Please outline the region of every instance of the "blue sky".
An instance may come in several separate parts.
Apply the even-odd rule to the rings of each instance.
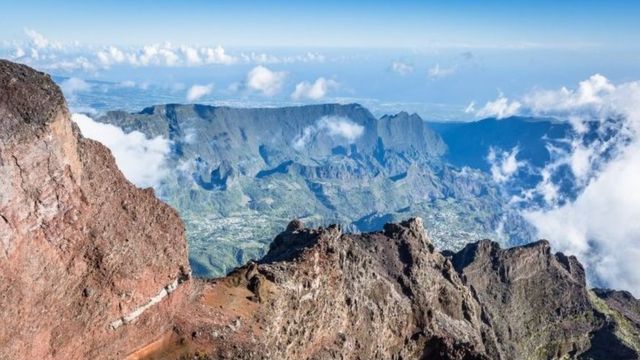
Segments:
[[[221,44],[227,46],[378,46],[423,46],[432,44],[451,45],[468,44],[472,46],[501,47],[527,43],[545,46],[581,46],[591,44],[608,46],[637,46],[640,39],[637,22],[640,11],[640,3],[636,1],[471,1],[302,1],[293,3],[286,1],[171,1],[164,0],[112,1],[66,1],[62,2],[24,0],[20,1],[5,1],[0,29],[0,36],[7,38],[17,35],[24,27],[36,28],[40,31],[60,40],[102,44],[139,44],[162,41]]]
[[[98,101],[99,93],[86,94],[97,87],[73,88],[69,101],[90,108],[87,98],[106,107],[135,107],[147,102],[169,101],[180,102],[189,101],[188,91],[195,85],[209,89],[192,101],[252,106],[324,101],[361,102],[379,113],[407,110],[435,119],[473,119],[474,111],[465,111],[471,102],[482,104],[502,94],[520,96],[538,88],[570,87],[598,72],[615,82],[636,80],[640,71],[640,31],[636,21],[640,14],[640,2],[624,1],[596,2],[592,1],[327,1],[318,2],[252,1],[71,1],[58,2],[27,0],[2,4],[0,19],[0,57],[25,63],[58,76],[125,84],[140,90],[134,105],[126,97],[104,97]],[[274,83],[255,88],[250,87],[249,74],[257,67],[265,67],[269,72],[256,72]]]

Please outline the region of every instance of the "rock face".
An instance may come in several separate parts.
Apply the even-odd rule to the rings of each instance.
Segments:
[[[546,241],[509,249],[501,249],[495,242],[483,241],[469,245],[458,253],[436,251],[425,235],[420,218],[397,224],[387,224],[383,232],[358,235],[342,233],[338,227],[307,229],[297,220],[274,240],[268,253],[260,262],[248,264],[224,278],[200,285],[188,310],[177,317],[177,337],[205,358],[284,359],[553,359],[569,358],[592,359],[638,359],[638,301],[628,295],[589,291],[585,285],[584,270],[575,258],[552,253]]]
[[[100,144],[82,137],[71,121],[61,92],[48,76],[26,67],[0,60],[0,320],[0,359],[118,359],[171,328],[171,315],[188,290],[184,283],[189,273],[183,226],[175,211],[158,200],[151,189],[141,190],[128,183],[119,171],[109,150]]]

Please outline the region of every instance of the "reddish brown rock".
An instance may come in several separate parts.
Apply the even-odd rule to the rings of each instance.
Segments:
[[[82,137],[71,121],[61,92],[48,76],[21,65],[0,61],[0,317],[0,359],[118,359],[171,329],[174,304],[182,302],[188,288],[183,283],[174,291],[173,286],[178,279],[185,280],[189,272],[183,226],[175,211],[157,199],[151,189],[141,190],[129,183],[117,169],[110,151],[100,144]],[[154,296],[160,303],[151,306],[133,322],[119,326],[119,319],[132,320],[137,310],[152,303]]]

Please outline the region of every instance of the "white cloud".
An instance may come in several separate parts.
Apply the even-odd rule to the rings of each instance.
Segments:
[[[320,119],[318,123],[318,128],[321,130],[326,130],[329,135],[335,137],[340,137],[346,140],[350,143],[352,143],[364,133],[364,127],[354,122],[347,118],[341,117],[333,117],[325,116]]]
[[[113,64],[117,64],[124,63],[127,59],[127,58],[123,51],[114,46],[110,46],[104,50],[98,51],[97,55],[98,59],[102,65],[107,66],[107,67]]]
[[[182,46],[180,50],[184,56],[188,65],[199,65],[201,64],[201,60],[199,54],[197,50],[193,48],[185,46]]]
[[[521,103],[517,101],[511,101],[503,95],[501,93],[496,100],[487,102],[484,107],[476,112],[476,116],[481,117],[495,117],[498,119],[500,119],[512,116],[518,113],[521,107]]]
[[[407,75],[413,72],[414,68],[412,65],[399,61],[394,61],[391,66],[391,70],[394,72],[399,74],[403,76]]]
[[[261,65],[258,65],[251,70],[247,75],[246,80],[246,85],[248,89],[259,92],[267,96],[272,96],[278,93],[282,88],[286,74],[285,72],[273,71]]]
[[[448,68],[444,68],[442,67],[438,64],[436,64],[436,65],[429,69],[427,74],[429,79],[434,80],[442,78],[447,77],[454,74],[456,70],[455,67]]]
[[[61,82],[60,87],[66,96],[71,96],[78,92],[89,91],[92,86],[84,80],[76,77],[72,77]]]
[[[597,113],[603,111],[603,107],[609,106],[606,98],[616,91],[616,87],[605,77],[599,74],[595,74],[585,81],[580,82],[576,90],[571,90],[564,87],[559,90],[542,90],[536,91],[529,95],[524,97],[523,102],[533,112],[540,115],[549,114],[565,114],[586,111],[592,113]]]
[[[291,95],[291,98],[295,100],[299,100],[304,98],[312,100],[319,100],[324,98],[330,90],[337,88],[338,84],[336,81],[330,79],[326,79],[323,77],[319,77],[315,82],[311,83],[305,81],[301,82],[296,85],[295,89]]]
[[[510,151],[503,151],[491,147],[488,154],[487,159],[491,166],[491,172],[493,180],[499,183],[505,182],[512,178],[520,168],[526,164],[522,161],[518,161],[516,157],[520,149],[516,146]]]
[[[558,90],[537,90],[517,101],[510,101],[503,96],[502,105],[493,107],[512,108],[513,111],[503,110],[502,114],[518,112],[525,115],[550,116],[567,120],[574,130],[570,138],[565,139],[563,149],[549,145],[553,160],[539,171],[543,180],[532,189],[526,191],[530,194],[539,194],[546,202],[546,206],[524,210],[524,215],[536,228],[540,237],[547,238],[556,250],[576,255],[586,267],[591,280],[597,285],[631,290],[636,296],[640,296],[640,270],[637,265],[640,261],[640,193],[640,109],[640,82],[632,82],[615,85],[603,76],[597,74],[578,84],[576,89],[562,88]],[[559,180],[553,176],[563,167],[569,169],[575,178],[578,193],[576,197],[563,197]]]
[[[211,93],[213,89],[213,84],[208,84],[206,85],[193,85],[187,92],[186,98],[188,102],[193,102]]]
[[[237,61],[236,58],[226,53],[225,49],[221,45],[213,48],[205,47],[200,50],[203,55],[205,64],[210,64],[227,64],[226,65],[235,63]]]
[[[18,47],[15,49],[14,58],[21,58],[25,56],[26,54],[24,50],[20,47]]]
[[[237,62],[237,58],[227,54],[224,48],[220,46],[214,47],[196,47],[183,45],[175,47],[170,43],[145,45],[139,48],[122,49],[115,46],[109,46],[99,50],[96,54],[99,65],[103,67],[108,68],[114,65],[126,65],[139,67],[150,66],[160,66],[175,67],[179,66],[190,67],[207,65],[212,64],[221,64],[228,65]]]
[[[364,133],[364,127],[345,117],[329,116],[323,116],[312,126],[308,126],[304,128],[303,133],[293,139],[293,147],[297,150],[301,150],[311,141],[313,137],[319,134],[325,134],[333,138],[353,143]]]
[[[465,109],[464,112],[467,113],[476,113],[475,104],[476,106],[475,101],[471,101]]]
[[[25,29],[24,32],[28,39],[30,44],[34,47],[38,49],[44,49],[50,47],[58,49],[62,48],[62,45],[60,43],[51,41],[43,35],[32,29]]]
[[[42,34],[32,29],[24,29],[25,36],[23,40],[15,41],[3,41],[10,51],[3,55],[43,70],[52,70],[69,72],[80,71],[95,73],[100,70],[118,66],[145,67],[149,66],[170,67],[196,67],[216,64],[223,65],[228,65],[240,63],[255,64],[284,63],[321,63],[327,59],[324,55],[312,52],[307,52],[295,55],[281,56],[264,53],[240,53],[236,55],[228,53],[222,46],[210,46],[174,45],[168,42],[135,46],[122,46],[108,45],[100,47],[84,45],[76,42],[66,43],[51,40]]]
[[[118,167],[129,181],[140,187],[157,187],[169,171],[166,166],[166,158],[170,151],[170,141],[160,136],[149,140],[142,132],[135,131],[125,134],[122,129],[113,125],[100,123],[83,114],[73,114],[72,119],[79,127],[84,136],[100,142],[109,148],[114,156]]]
[[[585,265],[596,281],[610,287],[632,291],[636,296],[640,296],[640,270],[638,266],[640,258],[640,193],[637,188],[640,183],[640,148],[636,142],[618,158],[606,165],[601,174],[591,182],[574,202],[548,210],[538,210],[525,212],[525,216],[538,230],[539,236],[550,240],[556,250],[576,255]]]
[[[305,54],[289,56],[278,56],[270,54],[251,52],[249,53],[241,53],[240,57],[245,63],[266,64],[299,63],[323,63],[327,58],[321,54],[310,52],[305,53]]]

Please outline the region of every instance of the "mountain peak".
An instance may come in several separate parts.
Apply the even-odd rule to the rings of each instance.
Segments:
[[[0,59],[0,107],[2,119],[0,137],[3,141],[24,139],[29,136],[40,132],[44,126],[52,121],[57,113],[61,111],[67,111],[63,95],[58,86],[54,84],[49,75],[34,70],[26,66]]]

